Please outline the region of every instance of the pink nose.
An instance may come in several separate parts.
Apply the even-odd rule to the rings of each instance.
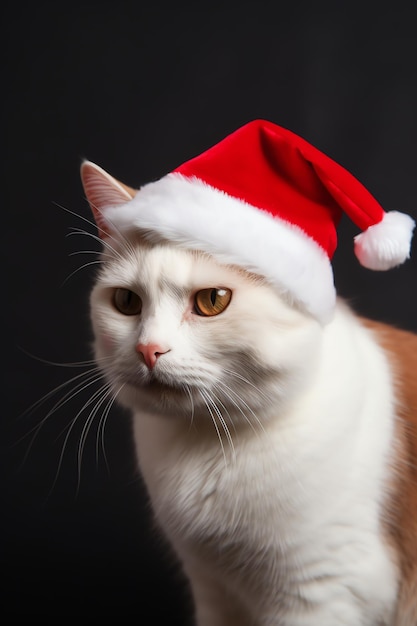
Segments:
[[[157,344],[149,343],[151,344],[146,344],[138,343],[135,348],[138,353],[142,354],[145,363],[150,371],[154,367],[158,358],[165,353],[169,352],[169,350]]]

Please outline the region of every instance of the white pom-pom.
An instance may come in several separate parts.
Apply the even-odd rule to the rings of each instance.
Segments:
[[[415,226],[415,222],[410,216],[400,212],[392,211],[385,214],[381,222],[369,227],[367,230],[361,233],[354,238],[355,253],[361,265],[369,269],[376,270],[388,270],[401,264],[409,258],[411,245],[412,234]]]

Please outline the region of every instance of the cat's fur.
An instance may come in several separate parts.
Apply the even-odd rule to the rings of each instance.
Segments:
[[[417,335],[358,318],[344,302],[338,301],[333,321],[323,326],[260,278],[237,267],[223,265],[206,254],[146,239],[146,233],[134,232],[118,236],[103,219],[101,209],[107,205],[125,202],[134,191],[85,167],[83,173],[86,192],[103,240],[102,264],[91,297],[91,315],[95,338],[95,355],[118,399],[132,411],[138,464],[146,483],[156,520],[176,551],[191,584],[198,626],[417,626]],[[197,314],[193,302],[196,291],[206,288],[229,288],[233,299],[223,313],[209,318]],[[123,315],[114,305],[115,288],[125,288],[141,296],[141,314]],[[141,346],[152,346],[152,362]]]

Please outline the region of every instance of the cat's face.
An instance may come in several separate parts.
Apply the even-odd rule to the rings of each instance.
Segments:
[[[226,420],[252,421],[255,415],[265,415],[291,397],[311,368],[311,361],[315,356],[321,329],[316,321],[290,306],[260,278],[232,266],[221,265],[208,255],[163,244],[152,245],[135,236],[123,243],[110,242],[103,253],[101,269],[91,296],[91,315],[95,338],[96,359],[121,401],[133,410],[146,409],[160,414],[171,413],[205,419],[222,414]]]

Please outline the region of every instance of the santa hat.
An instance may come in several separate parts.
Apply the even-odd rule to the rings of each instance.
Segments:
[[[335,292],[331,262],[337,243],[336,227],[344,211],[362,232],[355,237],[355,253],[362,265],[373,270],[386,270],[402,263],[409,257],[414,221],[410,216],[394,211],[386,213],[377,201],[353,175],[299,136],[268,121],[256,120],[243,126],[203,153],[184,163],[162,178],[141,188],[135,197],[122,206],[107,207],[103,216],[119,232],[139,228],[151,237],[155,234],[177,244],[210,253],[223,262],[235,264],[261,275],[322,322],[327,322],[331,317],[335,302]]]

